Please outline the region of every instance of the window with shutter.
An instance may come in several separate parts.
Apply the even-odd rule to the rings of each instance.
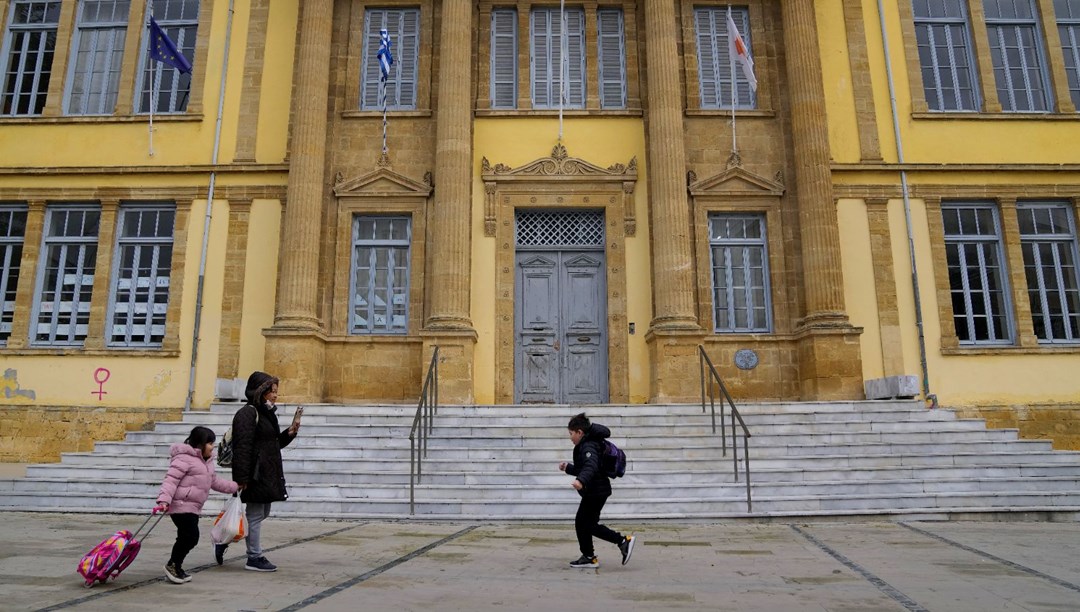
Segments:
[[[701,102],[702,108],[715,109],[732,107],[732,93],[733,79],[736,93],[735,108],[752,109],[757,107],[756,97],[741,70],[733,66],[729,46],[727,31],[727,9],[720,7],[699,7],[694,10]],[[749,12],[746,7],[731,7],[732,17],[747,46],[752,49],[753,45],[750,37]]]
[[[598,45],[599,85],[601,107],[607,109],[626,108],[626,80],[623,12],[619,9],[601,9],[597,11],[598,33]]]
[[[380,94],[381,74],[376,54],[379,48],[381,29],[387,29],[391,42],[391,49],[394,61],[385,84],[387,110],[412,110],[416,108],[416,98],[418,63],[418,49],[420,13],[418,8],[399,9],[369,9],[365,11],[365,45],[361,73],[361,110],[381,110]]]
[[[559,107],[560,91],[564,96],[562,107],[567,108],[584,108],[585,68],[584,12],[580,9],[566,9],[563,13],[566,24],[565,62],[563,58],[562,22],[558,8],[538,8],[531,11],[531,28],[532,104],[534,108],[547,109]]]
[[[517,95],[517,11],[513,9],[497,9],[492,11],[491,28],[491,59],[490,92],[492,108],[512,109],[516,107]]]

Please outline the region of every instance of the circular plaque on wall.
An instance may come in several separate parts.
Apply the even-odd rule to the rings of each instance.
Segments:
[[[746,370],[754,369],[758,365],[759,359],[755,351],[748,349],[739,349],[734,356],[734,363],[739,369]]]

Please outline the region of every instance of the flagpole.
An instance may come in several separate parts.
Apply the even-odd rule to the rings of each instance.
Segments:
[[[735,47],[734,40],[731,39],[731,32],[728,33],[729,58],[731,73],[731,114],[732,136],[732,155],[737,154],[736,127],[736,105],[737,101],[735,63]],[[731,6],[729,4],[727,10],[728,18],[731,19]]]
[[[565,0],[560,0],[560,8],[559,75],[559,124],[558,141],[562,142],[564,133],[563,128],[563,106],[565,95],[566,37]]]
[[[156,104],[158,76],[158,67],[152,60],[146,60],[152,71],[151,80],[151,94],[149,102],[150,106],[149,119],[149,158],[154,156],[153,138],[154,108]],[[147,0],[147,12],[146,21],[148,33],[148,46],[154,44],[154,41],[150,39],[152,33],[150,29],[151,21],[153,17],[153,9],[152,0]]]
[[[387,112],[386,89],[386,79],[385,77],[380,80],[380,93],[382,112],[382,152],[385,156],[388,154],[387,133]]]

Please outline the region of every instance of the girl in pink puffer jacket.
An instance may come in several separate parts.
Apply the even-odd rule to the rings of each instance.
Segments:
[[[216,437],[210,428],[196,426],[184,443],[172,444],[170,451],[171,461],[157,500],[157,509],[168,513],[177,528],[177,538],[172,550],[171,556],[165,568],[166,578],[176,584],[188,582],[192,579],[181,567],[186,555],[197,545],[199,538],[198,520],[203,505],[207,499],[211,489],[224,493],[237,493],[238,487],[237,483],[216,477],[212,456]]]

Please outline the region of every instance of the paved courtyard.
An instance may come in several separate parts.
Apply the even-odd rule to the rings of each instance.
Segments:
[[[1080,524],[1036,522],[826,522],[611,525],[623,531],[635,531],[642,540],[629,565],[621,567],[616,547],[598,541],[599,570],[573,570],[566,564],[578,554],[571,524],[499,524],[271,519],[263,527],[267,556],[281,568],[273,574],[244,571],[242,543],[231,547],[222,568],[213,563],[207,518],[202,521],[203,540],[186,562],[194,581],[180,586],[165,582],[160,576],[176,531],[167,518],[150,537],[136,561],[115,583],[86,590],[74,568],[81,555],[113,530],[138,526],[134,516],[0,513],[0,608],[7,610],[243,610],[622,610],[827,610],[834,611],[949,610],[1080,610]]]

